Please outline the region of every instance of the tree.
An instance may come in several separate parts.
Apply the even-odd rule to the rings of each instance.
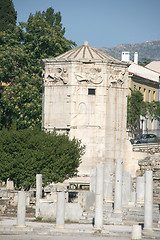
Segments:
[[[12,33],[9,31],[0,33],[0,49],[2,54],[0,55],[1,63],[0,77],[0,81],[7,84],[3,89],[0,100],[1,120],[0,118],[1,128],[4,126],[10,128],[13,122],[16,122],[17,128],[33,127],[37,125],[41,126],[41,104],[42,100],[41,93],[41,85],[40,68],[36,71],[37,67],[32,64],[30,58],[30,54],[26,53],[25,47],[22,43],[24,38],[24,34],[21,27],[16,27]]]
[[[17,13],[14,8],[14,6],[12,0],[0,0],[0,31],[6,31],[8,29],[13,29],[16,25],[17,17]]]
[[[129,130],[130,130],[132,135],[139,135],[140,133],[140,116],[143,116],[151,119],[160,120],[160,103],[159,101],[145,102],[143,100],[143,94],[139,91],[135,89],[133,90],[129,89],[131,90],[131,94],[132,95],[128,96],[127,107],[127,126]]]
[[[151,62],[151,59],[147,58],[141,58],[141,61],[138,62],[139,65],[144,66],[145,66]]]
[[[62,33],[64,36],[65,30],[65,28],[62,28],[61,19],[62,19],[61,16],[60,12],[54,13],[54,9],[52,8],[48,8],[45,13],[44,10],[42,14],[44,15],[44,16],[46,20],[50,25],[51,26],[56,27],[54,28],[58,28],[58,31]]]
[[[151,118],[159,121],[160,119],[160,102],[158,101],[153,101],[147,104],[147,108],[148,116]]]
[[[0,59],[1,63],[0,76],[0,82],[8,84],[3,89],[0,100],[0,129],[4,126],[9,129],[13,123],[16,124],[17,129],[32,128],[36,126],[41,126],[41,113],[42,91],[42,85],[40,59],[45,58],[54,57],[71,49],[75,44],[74,42],[67,40],[64,36],[64,30],[62,27],[60,13],[54,13],[54,9],[50,8],[45,13],[38,12],[34,15],[30,15],[27,23],[20,23],[20,26],[15,27],[13,31],[8,30],[8,31],[0,33]]]
[[[130,89],[132,95],[128,96],[127,107],[127,125],[130,130],[132,134],[139,134],[140,132],[140,115],[145,116],[146,116],[147,113],[146,104],[143,100],[143,94],[139,91],[135,89],[134,90]]]
[[[84,146],[82,146],[81,142],[75,139],[69,140],[69,137],[66,135],[58,135],[54,132],[55,133],[45,133],[44,131],[27,129],[17,131],[13,129],[8,130],[4,129],[0,131],[0,147],[1,151],[0,160],[0,180],[6,181],[9,177],[9,179],[13,180],[17,187],[20,188],[28,189],[31,187],[35,186],[36,178],[36,174],[42,174],[43,178],[43,182],[44,186],[52,182],[63,182],[64,180],[74,176],[77,174],[77,169],[81,162],[81,158],[84,153]]]

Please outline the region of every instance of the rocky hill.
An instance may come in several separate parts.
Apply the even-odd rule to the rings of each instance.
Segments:
[[[139,58],[140,62],[142,58],[150,59],[151,61],[155,60],[156,61],[160,61],[160,40],[155,40],[157,41],[148,41],[140,43],[132,44],[121,44],[114,47],[108,48],[110,47],[105,47],[101,48],[101,50],[114,57],[120,60],[121,60],[121,52],[124,51],[129,51],[131,54],[131,60],[133,60],[133,56],[134,52],[138,52],[139,56]]]

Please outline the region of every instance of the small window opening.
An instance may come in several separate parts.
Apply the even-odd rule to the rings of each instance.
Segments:
[[[88,91],[88,95],[95,95],[95,89],[91,88],[89,88]]]

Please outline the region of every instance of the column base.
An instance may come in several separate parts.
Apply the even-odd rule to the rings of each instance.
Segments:
[[[114,213],[122,214],[122,210],[114,210]]]
[[[149,232],[153,232],[153,229],[151,228],[145,228],[144,226],[143,231],[143,232],[147,232],[145,233]]]
[[[17,225],[14,227],[21,228],[26,228],[28,226],[24,225]]]
[[[58,224],[57,223],[56,228],[60,229],[64,228],[64,224]]]
[[[102,225],[102,227],[98,227],[94,226],[93,231],[95,233],[101,233],[104,228]]]

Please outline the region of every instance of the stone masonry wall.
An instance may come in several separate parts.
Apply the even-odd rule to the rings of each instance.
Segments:
[[[138,170],[138,174],[139,176],[144,174],[146,170],[152,170],[153,172],[153,193],[154,203],[159,204],[160,204],[160,154],[156,155],[154,155],[147,157],[144,159],[139,161],[138,163],[140,167],[140,170]]]

